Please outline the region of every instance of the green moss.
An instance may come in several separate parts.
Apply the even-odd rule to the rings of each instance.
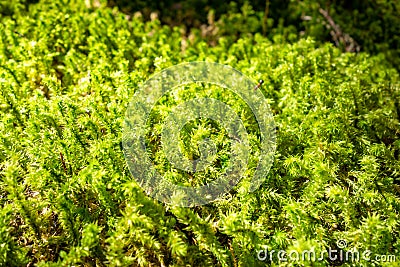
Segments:
[[[182,36],[180,29],[161,26],[158,20],[145,22],[137,18],[129,20],[115,9],[103,7],[87,9],[82,1],[42,1],[1,18],[0,34],[0,265],[6,266],[33,263],[40,266],[79,265],[132,265],[249,266],[264,265],[256,258],[259,249],[314,249],[320,251],[334,246],[339,238],[348,241],[347,249],[370,250],[375,254],[400,255],[400,230],[398,222],[400,207],[399,74],[383,56],[343,53],[331,44],[321,44],[309,38],[287,43],[285,33],[276,33],[272,41],[258,33],[246,33],[237,40],[228,35],[220,38],[215,46],[210,46],[196,30],[190,38]],[[232,66],[257,81],[262,78],[265,82],[261,89],[271,106],[277,126],[277,150],[273,167],[259,190],[248,195],[240,184],[221,200],[202,207],[192,208],[167,207],[146,196],[129,173],[120,145],[122,123],[127,106],[136,89],[153,73],[177,63],[194,60],[214,61]],[[229,149],[228,138],[210,121],[198,120],[191,123],[182,135],[189,156],[197,156],[191,144],[205,132],[220,143],[220,162],[225,161]],[[164,163],[162,154],[154,153],[159,167],[179,182],[188,177]],[[175,102],[167,97],[153,113],[155,125]],[[215,89],[214,94],[240,110],[240,101]],[[242,116],[248,128],[256,132],[254,122],[243,112]],[[218,174],[217,166],[208,175],[198,177],[199,181],[215,178]],[[149,136],[148,141],[159,151],[159,135]],[[329,265],[327,258],[320,265]]]

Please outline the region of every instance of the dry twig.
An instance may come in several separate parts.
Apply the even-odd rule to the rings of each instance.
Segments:
[[[342,45],[344,46],[346,52],[358,52],[360,51],[360,47],[358,44],[349,34],[343,33],[339,26],[334,21],[327,11],[319,7],[319,11],[324,17],[327,21],[329,25],[326,25],[328,29],[332,29],[330,32],[335,43],[338,47]]]

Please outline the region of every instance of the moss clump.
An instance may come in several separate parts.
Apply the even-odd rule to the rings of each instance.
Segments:
[[[400,227],[398,223],[400,207],[400,187],[399,140],[400,100],[399,73],[381,56],[344,53],[330,44],[321,45],[310,39],[302,39],[290,44],[284,34],[275,34],[271,40],[257,33],[244,35],[234,42],[229,36],[221,36],[213,47],[203,40],[200,32],[194,31],[189,38],[182,36],[181,29],[162,26],[158,20],[146,21],[134,17],[129,20],[115,9],[103,6],[87,8],[82,1],[42,1],[36,4],[10,9],[9,15],[0,19],[0,264],[6,266],[32,264],[43,266],[86,265],[193,266],[257,266],[266,264],[256,258],[260,249],[313,250],[319,252],[334,247],[338,240],[347,240],[346,250],[372,251],[373,255],[400,255]],[[218,202],[198,208],[167,207],[147,197],[130,175],[120,146],[122,122],[126,108],[137,87],[155,72],[178,63],[197,60],[217,62],[230,65],[257,80],[265,80],[261,90],[270,103],[277,126],[277,150],[274,165],[260,189],[251,194],[245,194],[241,184]],[[190,153],[190,136],[198,134],[197,130],[202,127],[214,135],[212,123],[199,120],[189,123],[185,138]],[[227,141],[215,134],[221,149],[228,149]],[[149,142],[157,149],[157,137],[149,136]],[[335,264],[325,258],[320,265]],[[207,180],[219,175],[215,170]],[[173,105],[167,99],[162,105]],[[154,154],[155,162],[163,162]],[[225,153],[218,153],[223,162]],[[299,264],[312,265],[308,260]]]

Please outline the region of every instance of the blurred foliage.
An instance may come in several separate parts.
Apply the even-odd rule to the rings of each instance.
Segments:
[[[235,36],[239,33],[251,33],[262,32],[271,38],[278,32],[292,33],[300,37],[309,36],[321,43],[328,41],[334,42],[330,32],[332,28],[318,9],[326,10],[341,30],[352,37],[362,50],[373,54],[382,53],[399,71],[400,59],[399,49],[400,45],[400,1],[394,0],[358,0],[354,1],[336,0],[315,0],[253,1],[226,1],[192,0],[179,2],[175,0],[163,1],[141,1],[111,0],[108,6],[118,6],[122,11],[127,13],[142,12],[146,19],[150,19],[150,15],[153,11],[158,14],[161,22],[170,25],[184,25],[188,27],[199,27],[203,24],[210,24],[209,16],[211,12],[218,24],[220,30],[217,35],[230,36]],[[345,44],[339,44],[344,49]]]
[[[212,41],[220,36],[239,37],[241,33],[253,33],[260,32],[272,39],[275,34],[283,34],[292,38],[311,37],[318,42],[334,42],[335,36],[326,18],[321,14],[320,9],[325,10],[343,33],[349,35],[360,48],[360,50],[373,54],[383,53],[388,61],[400,71],[400,56],[399,52],[400,42],[400,1],[394,0],[358,0],[354,1],[336,0],[288,0],[278,1],[266,0],[246,1],[248,0],[228,1],[192,0],[186,1],[168,0],[164,1],[124,0],[85,0],[86,5],[94,6],[106,5],[110,7],[118,7],[120,11],[130,15],[139,14],[146,20],[157,17],[161,23],[173,26],[184,26],[186,32],[193,28],[203,28],[203,35],[213,35]],[[35,3],[39,0],[22,0],[8,1],[2,0],[0,4],[0,13],[4,15],[10,15],[22,9],[26,9],[28,4]],[[338,46],[345,50],[347,44],[339,42]],[[207,26],[211,26],[211,32],[207,30]],[[217,30],[212,27],[215,22]]]
[[[209,14],[206,28],[169,27],[158,20],[133,15],[129,17],[104,2],[72,0],[44,0],[36,3],[17,1],[1,1],[0,52],[0,266],[150,266],[266,266],[256,258],[260,249],[311,250],[318,252],[334,247],[338,239],[347,240],[346,250],[371,251],[375,254],[400,255],[400,137],[400,97],[399,74],[387,57],[396,51],[396,37],[386,43],[382,40],[374,44],[370,39],[356,40],[363,47],[363,41],[383,53],[369,54],[363,49],[358,53],[344,53],[332,44],[301,36],[319,36],[327,26],[312,23],[314,19],[323,20],[317,2],[289,2],[287,11],[291,16],[275,20],[274,5],[270,6],[268,28],[263,25],[261,11],[246,4],[228,4],[233,12]],[[271,105],[277,127],[277,149],[274,165],[260,189],[248,195],[243,182],[222,199],[204,207],[188,208],[166,206],[148,197],[134,180],[128,170],[121,148],[121,128],[126,108],[137,87],[155,72],[184,61],[212,61],[232,66],[255,80],[264,79],[264,85],[260,89]],[[352,8],[340,3],[344,10],[320,4],[341,28],[356,38],[354,20],[346,29],[343,12]],[[184,138],[196,141],[197,129],[206,129],[222,143],[222,150],[229,147],[209,123],[200,120],[191,122]],[[387,9],[386,13],[373,7],[369,16],[386,16],[387,23],[397,20],[389,1],[373,2]],[[329,266],[343,262],[279,262],[275,258],[272,265],[295,266]],[[396,262],[366,262],[362,260],[356,263],[348,262],[345,266],[373,265],[396,266]],[[304,9],[304,15],[312,18],[294,26],[288,22],[298,20]],[[397,33],[394,23],[382,33]],[[179,181],[178,173],[165,167],[166,171]],[[156,149],[158,137],[148,137]],[[222,99],[233,100],[231,96],[222,92]],[[359,27],[359,34],[368,33],[367,28]],[[387,51],[379,50],[379,45],[387,45]],[[212,25],[212,21],[219,30],[214,34]],[[354,19],[367,17],[360,12]],[[207,179],[217,176],[214,171]],[[189,88],[191,94],[196,92],[195,88]],[[261,33],[266,28],[266,37]]]

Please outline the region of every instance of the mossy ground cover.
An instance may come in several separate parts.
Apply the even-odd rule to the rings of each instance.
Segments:
[[[320,261],[281,262],[275,257],[270,264],[283,266],[376,265],[397,266],[400,259],[400,163],[400,99],[399,74],[382,55],[371,56],[365,53],[345,53],[331,44],[320,44],[308,38],[291,41],[283,34],[276,33],[271,39],[259,33],[242,34],[238,39],[220,35],[212,45],[196,29],[188,36],[181,27],[163,26],[158,20],[146,21],[134,16],[129,17],[104,5],[89,7],[82,1],[42,1],[27,7],[17,4],[9,6],[10,14],[1,18],[0,37],[0,265],[7,266],[133,266],[263,266],[267,263],[257,258],[259,249],[301,251],[314,249],[317,253],[337,246],[338,239],[348,242],[344,250],[372,251],[372,255],[396,255],[398,262],[380,262],[372,256],[369,262],[361,258],[359,262],[332,262],[326,257]],[[126,109],[137,88],[154,73],[172,65],[190,61],[209,61],[230,65],[257,81],[262,78],[265,82],[260,89],[270,104],[276,123],[277,150],[272,168],[261,187],[249,195],[241,183],[222,199],[202,207],[188,208],[164,205],[148,197],[138,185],[127,168],[121,145],[122,125]],[[158,169],[177,183],[194,179],[192,184],[216,178],[229,150],[229,140],[215,123],[205,120],[192,121],[181,135],[188,157],[195,157],[197,139],[208,135],[219,142],[218,162],[208,173],[194,177],[171,170],[160,151],[158,126],[175,100],[165,97],[152,115],[154,131],[147,140]],[[242,104],[219,88],[208,87],[202,88],[180,88],[180,101],[203,94],[225,100],[239,110]],[[246,112],[239,114],[250,132],[256,129],[254,122]]]

